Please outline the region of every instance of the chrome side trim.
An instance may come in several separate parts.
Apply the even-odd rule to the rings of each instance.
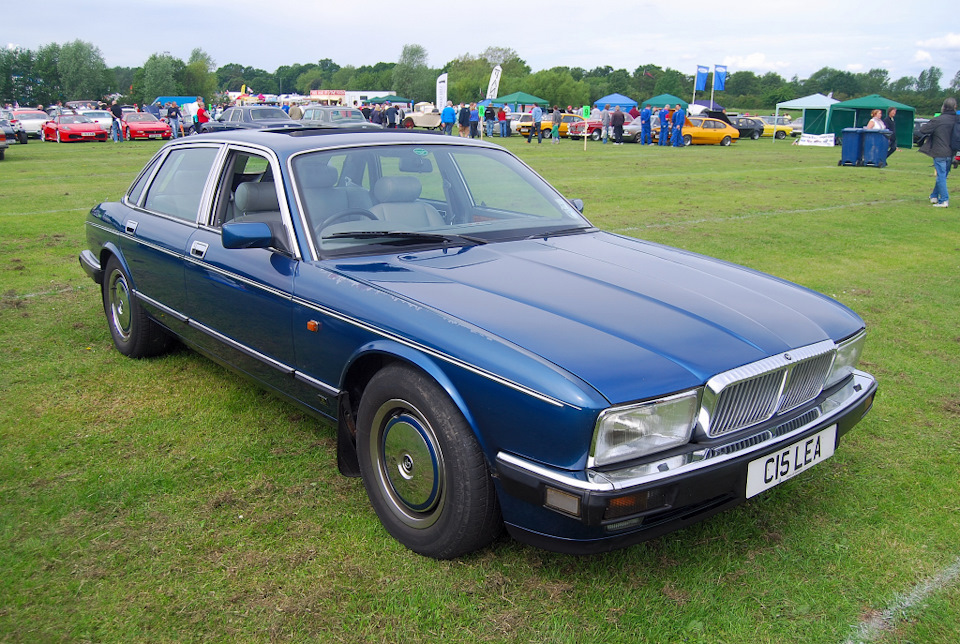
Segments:
[[[855,370],[853,378],[843,387],[822,401],[815,410],[816,414],[809,412],[800,417],[806,421],[797,427],[795,419],[760,433],[754,437],[734,441],[728,444],[695,451],[643,464],[610,471],[585,470],[586,480],[577,477],[571,472],[554,469],[506,452],[497,453],[497,460],[530,473],[535,477],[550,483],[580,492],[614,492],[642,485],[659,482],[790,442],[793,438],[818,425],[828,425],[862,400],[872,389],[875,379],[867,373]]]

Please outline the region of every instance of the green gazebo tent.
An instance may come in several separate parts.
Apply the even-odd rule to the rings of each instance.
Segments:
[[[841,102],[831,105],[828,114],[826,131],[839,136],[844,128],[859,127],[864,127],[870,119],[872,109],[881,109],[886,113],[889,108],[896,107],[898,111],[894,120],[896,128],[896,138],[898,147],[907,148],[913,148],[913,129],[915,113],[914,108],[883,97],[876,94]]]
[[[519,91],[508,95],[499,97],[493,101],[497,104],[526,105],[531,105],[535,104],[544,107],[549,106],[549,101],[540,98],[524,92]]]
[[[689,103],[673,95],[667,94],[660,94],[662,95],[655,96],[642,102],[641,106],[658,107],[663,107],[668,106],[672,108],[679,103],[685,111],[688,107]]]
[[[818,135],[827,133],[827,119],[830,107],[840,102],[833,98],[817,93],[808,96],[778,103],[776,105],[775,117],[778,118],[780,109],[802,110],[803,124],[803,133],[808,134]]]
[[[386,102],[397,103],[411,103],[410,99],[405,98],[394,95],[387,95],[387,96],[372,98],[364,102],[374,104],[381,104]]]

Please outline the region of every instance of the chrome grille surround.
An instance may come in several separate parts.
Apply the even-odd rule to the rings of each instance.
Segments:
[[[777,355],[715,375],[706,383],[698,419],[699,428],[708,438],[714,438],[764,422],[778,413],[787,412],[819,396],[837,353],[834,341],[828,340]]]

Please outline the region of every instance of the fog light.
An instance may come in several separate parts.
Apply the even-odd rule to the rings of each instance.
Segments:
[[[633,494],[609,499],[605,513],[604,519],[608,520],[631,515],[664,505],[664,495],[662,489],[656,488]]]
[[[544,503],[546,507],[577,517],[580,517],[580,497],[551,487],[547,487],[545,497]]]

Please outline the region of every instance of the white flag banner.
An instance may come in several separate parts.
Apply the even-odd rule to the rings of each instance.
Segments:
[[[448,74],[444,73],[437,78],[436,87],[436,102],[435,104],[441,111],[447,102],[447,86]]]
[[[500,65],[496,65],[492,71],[487,90],[485,99],[496,99],[498,95],[500,79],[502,73],[502,69]]]

